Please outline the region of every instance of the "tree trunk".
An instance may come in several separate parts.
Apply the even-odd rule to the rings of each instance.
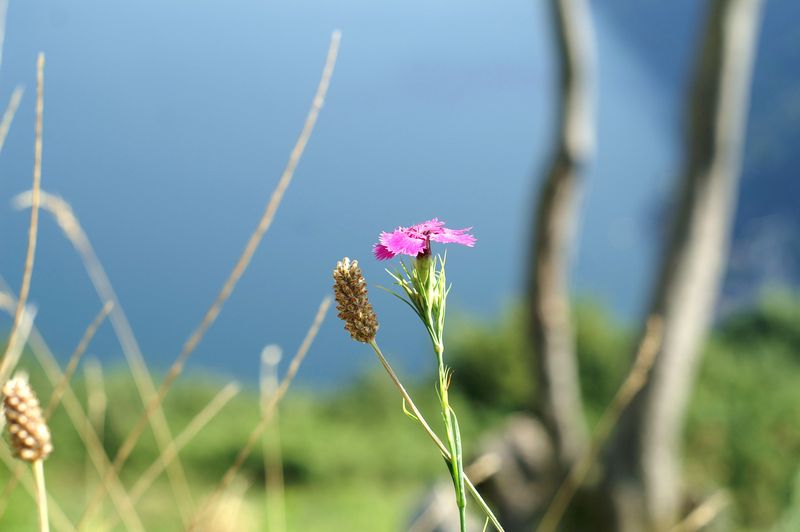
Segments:
[[[657,280],[650,310],[663,318],[663,340],[648,383],[633,401],[620,426],[610,456],[608,471],[612,496],[619,521],[616,528],[623,531],[662,530],[674,524],[678,517],[682,500],[680,455],[685,411],[694,384],[701,346],[711,321],[727,257],[743,143],[753,60],[762,0],[711,0],[709,12],[689,103],[687,159],[678,197],[676,217]]]
[[[585,445],[587,432],[582,407],[570,311],[568,284],[569,262],[581,175],[593,150],[594,130],[593,101],[593,34],[589,9],[585,0],[552,0],[552,10],[556,31],[561,94],[558,130],[558,142],[550,169],[539,193],[533,247],[533,264],[528,282],[529,298],[530,332],[537,359],[539,404],[544,424],[554,441],[559,462],[564,466],[571,465]]]

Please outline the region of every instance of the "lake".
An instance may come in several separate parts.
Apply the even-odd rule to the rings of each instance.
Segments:
[[[388,354],[403,371],[416,372],[434,365],[421,327],[401,304],[374,286],[389,283],[383,264],[371,259],[371,247],[380,231],[438,216],[454,227],[474,226],[477,247],[448,250],[448,276],[452,281],[451,312],[490,318],[519,296],[525,275],[535,193],[551,149],[556,105],[551,27],[540,3],[521,1],[498,3],[464,1],[376,3],[352,0],[337,3],[236,1],[223,3],[190,1],[118,3],[87,1],[59,4],[37,0],[10,3],[0,79],[0,99],[6,100],[18,82],[26,86],[25,96],[0,158],[0,272],[16,288],[21,280],[28,216],[12,208],[11,199],[31,186],[36,53],[47,53],[43,188],[70,201],[115,286],[150,365],[159,371],[167,367],[214,298],[252,231],[285,164],[313,96],[333,28],[342,29],[341,51],[329,95],[308,148],[274,223],[228,304],[192,359],[190,367],[254,382],[263,345],[277,342],[290,354],[297,348],[321,298],[330,292],[332,267],[345,254],[361,261],[381,323],[380,338]],[[573,274],[575,293],[606,303],[622,320],[636,322],[647,298],[658,231],[654,215],[676,170],[676,103],[601,11],[597,13],[599,98],[598,154],[586,182]],[[58,354],[66,359],[100,306],[78,258],[49,216],[43,218],[30,300],[40,308],[36,323]],[[351,342],[332,312],[300,374],[307,384],[336,384],[375,365],[368,348]],[[121,362],[120,349],[106,324],[89,350],[108,364]]]

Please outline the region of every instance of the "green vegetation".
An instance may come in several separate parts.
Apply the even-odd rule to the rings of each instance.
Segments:
[[[759,529],[773,523],[790,502],[795,472],[800,471],[800,348],[800,303],[785,297],[776,296],[765,301],[757,310],[732,317],[723,324],[710,342],[689,419],[687,467],[693,486],[713,483],[731,488],[735,499],[734,512],[738,521]]]
[[[730,512],[731,529],[790,530],[798,520],[800,488],[800,299],[773,295],[757,307],[725,319],[713,334],[707,349],[687,425],[685,469],[694,496],[701,499],[721,488],[730,489],[734,502]],[[447,476],[445,468],[420,429],[403,415],[399,398],[378,368],[343,390],[322,393],[296,387],[281,405],[280,422],[286,483],[288,530],[401,530],[430,480]],[[475,445],[483,429],[497,426],[507,412],[533,408],[532,363],[523,335],[523,313],[515,309],[497,323],[475,323],[463,318],[454,321],[448,344],[455,375],[451,389],[466,441]],[[631,352],[631,332],[610,321],[602,309],[582,302],[578,307],[578,340],[585,397],[590,417],[596,419],[623,378]],[[181,454],[197,500],[210,493],[255,424],[259,415],[257,394],[250,390],[237,396]],[[62,408],[53,415],[51,424],[56,451],[47,462],[48,488],[74,523],[97,478],[86,462],[85,450]],[[106,385],[110,392],[104,444],[112,454],[142,409],[129,377],[120,371],[109,376]],[[223,385],[209,378],[189,377],[170,394],[164,406],[174,434],[178,434]],[[247,462],[241,476],[247,490],[242,511],[244,530],[259,530],[264,516],[263,461],[258,450]],[[161,477],[138,506],[149,530],[179,529],[167,481]],[[35,510],[31,499],[20,486],[10,500],[0,524],[3,529],[25,530],[34,528]],[[156,457],[155,441],[145,436],[122,476],[128,487]],[[437,421],[437,404],[427,381],[411,390],[428,418]],[[22,358],[43,398],[50,392],[28,353]],[[76,395],[86,397],[82,382],[75,383]],[[106,517],[113,511],[108,501],[103,509]],[[0,478],[4,484],[8,472],[3,468]]]
[[[714,331],[708,343],[687,422],[685,466],[690,495],[701,501],[720,488],[730,490],[734,503],[731,508],[731,528],[763,530],[779,521],[798,523],[800,492],[800,299],[795,295],[771,294],[755,307],[726,318]],[[482,407],[504,410],[523,409],[532,404],[535,390],[527,376],[535,374],[522,335],[524,317],[520,311],[515,311],[497,324],[470,323],[460,341],[450,341],[454,365],[458,370],[456,382]],[[591,421],[596,420],[624,378],[632,352],[632,334],[611,321],[600,307],[582,302],[577,309],[577,341],[584,398]]]
[[[286,489],[289,530],[397,530],[405,523],[428,482],[447,472],[424,433],[402,413],[400,397],[377,371],[362,378],[348,388],[337,392],[321,393],[297,388],[281,403],[280,420]],[[209,494],[230,464],[260,417],[257,393],[248,390],[234,398],[181,454],[188,478],[198,500]],[[54,415],[50,423],[56,450],[46,464],[48,488],[74,523],[98,479],[87,462],[85,449],[62,407]],[[112,457],[129,429],[143,411],[130,377],[122,371],[111,374],[106,384],[110,391],[104,444]],[[174,435],[179,433],[221,387],[221,383],[195,376],[176,386],[164,405]],[[243,529],[260,530],[264,518],[263,459],[258,448],[246,463],[240,476],[249,487],[243,512]],[[180,529],[168,482],[162,477],[144,498],[139,510],[146,525],[151,530]],[[19,487],[0,522],[0,529],[32,529],[35,525],[35,509],[32,499]],[[123,482],[129,487],[157,457],[155,440],[149,435],[143,438],[124,471]],[[466,438],[477,439],[480,428],[494,424],[499,416],[465,411],[461,427]],[[417,390],[418,405],[430,419],[437,419],[438,403],[427,385]],[[46,397],[50,389],[34,366],[28,365],[34,386]],[[86,397],[83,382],[75,385],[77,397]],[[8,472],[2,467],[0,482],[6,483]],[[107,502],[105,516],[113,511]]]

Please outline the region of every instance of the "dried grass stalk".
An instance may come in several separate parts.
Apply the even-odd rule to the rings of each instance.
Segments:
[[[102,489],[108,492],[127,529],[135,531],[144,531],[143,526],[132,504],[117,475],[106,475],[102,474],[110,467],[110,461],[97,435],[92,427],[71,387],[67,386],[64,391],[63,402],[67,414],[87,450],[88,455],[103,480]],[[34,355],[40,364],[52,386],[56,386],[63,378],[63,373],[44,339],[33,326],[30,336],[29,344]],[[12,314],[15,307],[15,300],[3,278],[0,275],[0,309]]]
[[[268,403],[263,409],[260,420],[249,436],[246,442],[229,468],[205,504],[199,508],[190,525],[188,530],[196,530],[199,523],[206,513],[208,509],[213,507],[235,479],[240,469],[255,447],[264,431],[269,424],[280,400],[284,397],[301,364],[312,344],[324,320],[331,302],[331,298],[326,296],[321,303],[313,322],[296,354],[291,361],[286,375],[277,390]]]
[[[5,382],[13,370],[9,356],[19,340],[19,328],[29,293],[34,263],[38,232],[38,225],[41,181],[42,161],[43,113],[44,109],[44,53],[39,53],[37,60],[37,92],[34,149],[34,160],[31,214],[28,235],[28,241],[22,281],[16,308],[14,315],[14,320],[7,347],[0,366],[0,382]]]
[[[156,395],[156,389],[133,331],[108,277],[79,221],[68,203],[61,198],[41,191],[41,209],[50,212],[55,218],[57,223],[78,253],[101,301],[111,302],[114,306],[110,314],[110,320],[118,339],[142,403],[146,407]],[[178,459],[169,465],[168,474],[182,518],[186,518],[192,504],[191,495],[182,465]],[[172,435],[162,409],[158,407],[149,420],[159,451],[163,453],[173,440]],[[32,195],[30,191],[15,196],[14,203],[18,209],[31,207]]]
[[[188,359],[216,319],[250,262],[265,233],[270,227],[285,192],[293,178],[294,172],[310,137],[325,99],[336,60],[341,34],[336,30],[332,35],[328,55],[321,79],[313,102],[302,131],[290,156],[286,167],[268,203],[256,229],[251,235],[244,250],[221,290],[198,326],[184,344],[180,353],[170,368],[155,397],[148,403],[144,413],[131,430],[118,451],[113,462],[113,472],[118,474],[137,444],[151,415],[160,406],[175,380],[180,376]],[[79,523],[79,527],[90,518],[101,498],[100,491],[91,501]]]

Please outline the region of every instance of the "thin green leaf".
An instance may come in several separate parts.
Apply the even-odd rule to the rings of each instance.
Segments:
[[[407,409],[406,401],[404,397],[402,400],[402,407],[403,411],[407,416],[416,421],[419,422],[419,420],[416,415],[415,415]]]
[[[457,490],[457,500],[460,506],[466,504],[464,483],[463,460],[462,445],[459,426],[456,415],[451,407],[449,411],[453,428],[454,441],[455,445],[454,460],[457,466],[458,479]]]

